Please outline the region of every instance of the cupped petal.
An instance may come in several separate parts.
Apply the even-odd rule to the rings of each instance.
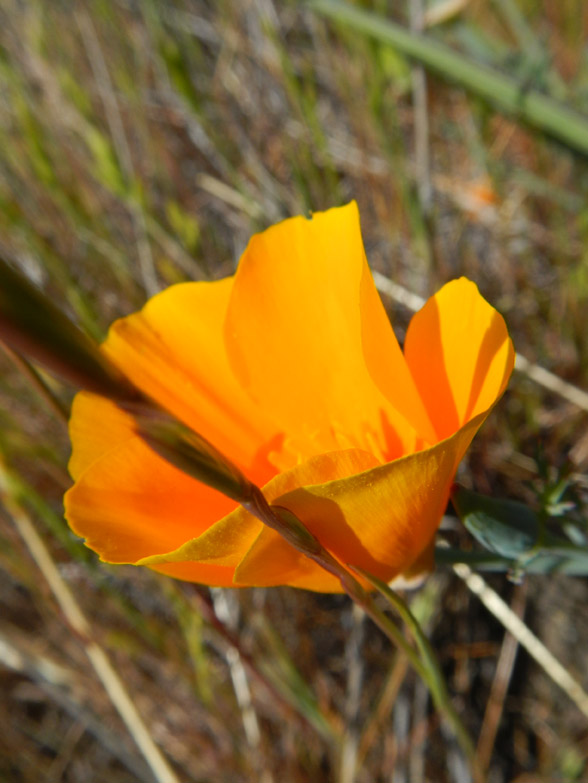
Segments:
[[[432,542],[447,503],[450,489],[457,467],[477,430],[487,416],[487,411],[475,417],[449,438],[427,449],[348,477],[313,486],[303,486],[274,499],[274,503],[293,512],[332,554],[343,563],[359,567],[387,582],[399,575],[422,570],[422,562],[431,551]],[[313,590],[339,591],[340,587],[306,562],[272,530],[264,529],[237,568],[234,582],[239,585],[275,585],[284,583]]]
[[[173,286],[152,298],[141,311],[116,321],[111,328],[103,348],[108,357],[144,392],[188,426],[202,435],[241,467],[251,479],[263,483],[277,471],[267,461],[267,454],[274,449],[281,436],[268,414],[254,403],[235,378],[229,365],[223,335],[223,326],[233,283],[233,277],[214,282],[183,283]],[[103,423],[85,406],[78,415],[87,416],[84,427],[87,432],[93,424],[99,430]],[[89,439],[96,442],[103,438],[98,432]],[[73,429],[80,428],[74,411]],[[76,437],[73,441],[74,455],[79,443]]]
[[[273,532],[240,506],[230,514],[213,525],[201,535],[185,542],[175,550],[141,559],[137,564],[155,567],[171,564],[196,562],[213,564],[236,568],[247,558],[248,552],[254,547],[258,553],[267,533]],[[360,473],[380,463],[371,453],[356,449],[317,455],[298,466],[278,475],[263,488],[264,495],[269,502],[307,484],[323,483]],[[285,543],[278,534],[274,533],[283,546],[272,553],[272,557],[266,561],[257,576],[258,587],[267,584],[286,584],[297,586],[301,579],[312,575],[313,589],[330,592],[338,590],[338,581],[320,568],[312,561]]]
[[[504,391],[514,365],[514,350],[503,318],[480,294],[476,285],[464,277],[445,285],[439,292],[429,299],[423,308],[413,316],[408,329],[404,346],[405,357],[439,439],[447,437],[469,420],[492,405]]]
[[[116,404],[105,398],[86,392],[80,392],[74,398],[69,426],[70,438],[73,446],[68,468],[73,479],[77,480],[93,462],[118,445],[136,435],[132,417],[120,409]]]
[[[484,411],[447,439],[434,446],[384,465],[379,464],[372,454],[359,450],[349,450],[319,455],[272,479],[264,488],[264,494],[269,501],[294,513],[302,522],[340,562],[359,567],[388,582],[400,574],[412,576],[429,566],[433,539],[446,505],[457,466],[489,411]],[[182,562],[197,562],[215,564],[235,569],[234,586],[261,586],[288,585],[323,592],[339,592],[341,588],[337,580],[291,546],[275,531],[263,525],[242,508],[238,508],[198,537],[188,541],[176,550],[142,559],[139,564],[155,567]]]
[[[244,587],[249,586],[268,587],[282,585],[307,589],[317,592],[332,593],[342,592],[341,584],[335,576],[321,567],[313,560],[286,544],[282,538],[270,528],[264,527],[254,544],[236,569],[234,576],[234,585]]]
[[[153,452],[139,437],[131,434],[92,462],[64,497],[66,517],[73,531],[85,539],[86,545],[98,553],[103,561],[115,563],[135,563],[150,555],[173,550],[188,540],[203,533],[212,524],[232,511],[236,506],[235,502],[183,473]]]
[[[298,450],[303,458],[319,452],[355,447],[377,452],[384,461],[413,449],[417,436],[431,441],[435,435],[379,298],[368,267],[361,238],[357,205],[353,204],[313,215],[311,219],[300,217],[289,219],[252,238],[240,262],[227,312],[224,336],[231,365],[240,382],[263,409],[270,409],[289,437],[299,444]]]
[[[215,564],[188,562],[190,563],[175,563],[158,566],[152,566],[154,570],[176,579],[203,584],[214,587],[235,587],[234,580],[234,569]]]

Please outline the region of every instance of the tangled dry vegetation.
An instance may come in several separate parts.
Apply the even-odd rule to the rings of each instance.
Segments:
[[[367,252],[373,268],[421,296],[451,278],[465,273],[505,316],[518,352],[576,386],[588,388],[588,268],[585,256],[587,157],[402,58],[396,51],[287,0],[158,0],[82,3],[0,0],[0,242],[33,279],[98,339],[113,319],[140,307],[151,292],[177,281],[230,275],[250,233],[287,216],[358,200]],[[87,649],[97,644],[113,664],[153,738],[181,781],[467,781],[454,743],[432,710],[423,685],[408,671],[405,659],[352,610],[347,599],[285,589],[215,592],[166,580],[146,570],[103,565],[70,534],[61,517],[69,444],[62,420],[21,366],[1,355],[0,438],[3,495],[8,504],[0,517],[0,778],[7,781],[151,781],[154,777],[91,665]],[[585,780],[588,749],[586,718],[450,570],[440,569],[412,601],[438,652],[458,707],[476,739],[491,782]],[[430,3],[426,34],[512,77],[522,88],[549,92],[581,113],[588,109],[587,8],[583,1],[468,0],[458,3]],[[462,477],[480,491],[535,502],[544,487],[563,469],[572,472],[575,508],[581,513],[588,455],[587,411],[517,372],[508,393],[478,437]],[[515,586],[502,573],[487,579],[575,677],[586,684],[587,590],[585,579],[534,575]],[[66,620],[13,519],[25,513],[90,624],[82,634]],[[417,2],[384,3],[363,3],[407,27]],[[409,309],[385,297],[400,339],[408,321]],[[444,535],[469,547],[467,534],[449,519]],[[57,402],[67,407],[68,392],[51,380]]]

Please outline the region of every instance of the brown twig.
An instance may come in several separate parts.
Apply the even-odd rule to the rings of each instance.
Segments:
[[[66,426],[68,421],[69,415],[68,411],[65,406],[49,387],[39,373],[26,359],[0,340],[0,346],[14,364],[27,379],[31,385],[39,394],[49,407]]]
[[[196,605],[197,609],[207,622],[222,639],[226,645],[238,651],[242,663],[268,693],[273,703],[278,703],[289,717],[295,717],[308,729],[315,730],[312,724],[305,715],[295,710],[291,703],[285,699],[281,692],[261,670],[254,659],[243,647],[239,636],[229,629],[216,613],[211,597],[206,593],[205,588],[195,587],[189,594],[190,599]]]
[[[475,573],[465,564],[456,564],[454,570],[458,576],[463,579],[467,586],[482,602],[486,607],[519,642],[543,669],[553,682],[559,686],[577,706],[584,715],[588,718],[588,694],[577,680],[573,678],[570,674],[529,628],[510,608],[503,600],[485,581],[480,575]]]
[[[479,764],[482,770],[486,772],[490,763],[500,721],[503,711],[505,698],[508,690],[518,647],[518,641],[510,632],[506,631],[497,664],[494,678],[487,704],[476,751]],[[527,583],[525,582],[520,585],[516,586],[511,608],[515,615],[522,620],[526,603]]]
[[[80,640],[96,674],[150,768],[157,783],[179,783],[179,780],[153,740],[150,732],[139,713],[129,693],[102,647],[93,639],[90,625],[68,586],[61,576],[55,563],[29,517],[15,499],[11,496],[9,479],[4,471],[0,474],[1,490],[4,504],[25,544],[48,584],[69,626]]]

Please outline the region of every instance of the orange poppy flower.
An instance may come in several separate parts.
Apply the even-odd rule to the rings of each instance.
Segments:
[[[104,352],[140,389],[229,457],[251,481],[262,487],[267,499],[292,511],[339,561],[360,567],[384,580],[423,570],[431,561],[434,536],[443,513],[455,471],[473,437],[504,390],[513,366],[514,352],[503,320],[465,277],[448,283],[413,317],[401,352],[369,272],[361,238],[357,206],[352,204],[312,216],[289,219],[252,238],[233,277],[218,281],[178,284],[153,297],[140,312],[115,322],[103,346]],[[70,429],[73,446],[70,468],[75,484],[65,497],[68,523],[106,562],[145,565],[178,578],[219,586],[286,585],[339,593],[338,581],[231,500],[185,474],[152,451],[135,432],[132,418],[108,400],[83,391],[74,400]]]

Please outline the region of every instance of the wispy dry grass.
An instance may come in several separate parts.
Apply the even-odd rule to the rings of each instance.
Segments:
[[[578,387],[588,389],[588,267],[586,262],[588,166],[586,158],[425,71],[426,100],[414,116],[414,70],[396,51],[285,0],[64,3],[0,1],[0,241],[31,277],[97,338],[113,319],[139,307],[153,289],[178,281],[230,274],[250,234],[286,216],[358,199],[369,260],[375,269],[421,297],[456,275],[467,274],[505,315],[519,353]],[[67,485],[67,434],[50,404],[8,358],[0,354],[0,448],[3,462],[19,480],[19,497],[92,626],[92,637],[107,651],[152,736],[182,781],[345,780],[340,759],[357,758],[357,783],[394,779],[463,780],[459,759],[403,660],[368,624],[361,635],[347,600],[284,589],[236,592],[234,620],[219,620],[206,590],[167,581],[145,570],[102,565],[71,534],[61,519],[61,496]],[[4,514],[0,518],[0,689],[0,778],[12,781],[150,780],[149,773],[88,665],[83,642],[67,626],[20,537]],[[588,109],[587,10],[582,0],[536,4],[519,0],[449,3],[427,4],[427,34],[539,91],[549,92],[581,113]],[[519,374],[471,451],[466,479],[479,490],[534,502],[542,485],[568,460],[578,480],[578,503],[588,462],[587,413]],[[489,763],[491,781],[582,780],[587,775],[588,735],[585,719],[520,649],[509,674]],[[505,633],[450,572],[439,572],[413,600],[439,651],[452,692],[475,737],[482,726]],[[576,678],[586,686],[586,582],[563,577],[528,577],[526,620]],[[410,2],[368,6],[409,27]],[[400,339],[408,322],[409,309],[397,303],[390,308]],[[489,582],[509,602],[513,588],[504,576],[492,576]],[[252,700],[248,706],[233,685],[243,675]],[[67,391],[46,378],[57,400],[69,404]],[[456,529],[448,533],[465,543],[467,535]]]

